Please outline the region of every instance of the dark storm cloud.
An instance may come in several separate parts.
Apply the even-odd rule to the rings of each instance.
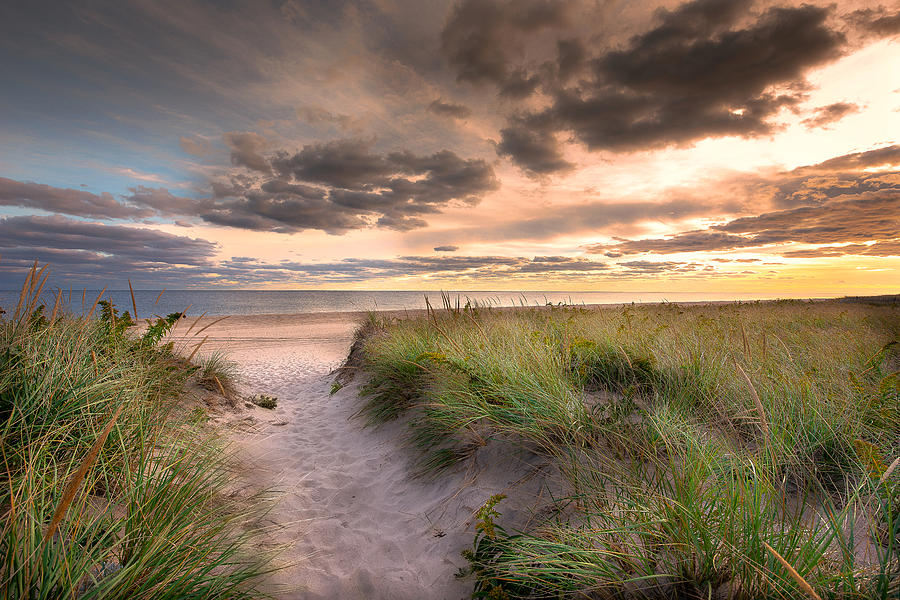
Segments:
[[[459,119],[465,119],[471,115],[471,110],[467,107],[463,105],[450,102],[445,102],[440,99],[436,99],[429,104],[428,109],[431,112],[438,115]]]
[[[371,142],[362,140],[348,139],[344,140],[307,145],[300,152],[293,154],[282,152],[276,154],[272,160],[273,165],[278,174],[284,177],[292,177],[297,180],[349,189],[361,189],[378,187],[387,182],[395,171],[385,157],[371,152]]]
[[[809,129],[821,128],[831,124],[840,120],[847,115],[857,113],[861,111],[861,107],[853,103],[845,102],[840,102],[817,108],[813,116],[804,120],[802,123]]]
[[[833,8],[808,5],[769,8],[759,13],[751,12],[752,0],[693,0],[673,10],[658,10],[657,24],[619,47],[592,52],[582,38],[561,35],[557,41],[556,58],[530,74],[494,39],[503,15],[511,19],[516,5],[499,2],[463,3],[444,29],[444,48],[461,81],[493,81],[502,97],[525,97],[541,87],[551,104],[525,115],[516,114],[502,130],[497,152],[536,176],[572,168],[563,159],[554,134],[566,132],[592,150],[630,151],[670,145],[685,145],[707,137],[767,135],[777,130],[776,116],[783,109],[793,109],[805,99],[805,74],[810,69],[841,57],[846,45],[846,35],[827,24]],[[821,124],[847,114],[850,107],[833,106],[821,115]],[[548,27],[562,23],[562,12]],[[579,72],[575,86],[566,83]]]
[[[458,246],[448,245],[442,245],[444,246],[439,246],[432,248],[436,252],[456,252],[459,248]]]
[[[536,176],[565,172],[573,169],[576,165],[564,159],[561,147],[553,128],[543,125],[533,118],[515,118],[510,120],[508,127],[501,129],[501,140],[497,147],[497,153],[501,156],[509,157],[520,167],[530,174]]]
[[[592,88],[561,91],[550,113],[590,149],[632,149],[669,144],[682,144],[709,136],[737,135],[748,136],[769,133],[774,127],[768,120],[784,107],[795,105],[803,98],[800,92],[788,90],[782,93],[769,92],[770,87],[800,81],[807,69],[838,57],[844,37],[824,25],[829,10],[817,7],[771,8],[745,28],[728,29],[744,11],[749,3],[735,0],[694,1],[664,15],[660,26],[632,40],[626,49],[607,53],[593,62],[598,81]]]
[[[298,153],[279,152],[267,157],[260,152],[269,143],[259,134],[233,131],[225,136],[234,164],[241,168],[232,171],[229,181],[211,181],[212,196],[196,198],[177,196],[165,188],[133,187],[118,200],[110,194],[98,194],[0,178],[0,205],[26,207],[85,217],[138,220],[153,217],[187,217],[236,228],[287,233],[315,229],[337,234],[357,229],[376,227],[405,231],[427,226],[424,216],[436,214],[452,204],[475,206],[483,195],[500,187],[492,167],[482,159],[465,159],[450,151],[421,155],[407,151],[378,154],[371,150],[372,142],[354,139],[307,145]]]
[[[266,160],[265,169],[257,168],[261,172],[275,172],[275,177],[268,179],[232,179],[230,185],[217,182],[214,192],[219,201],[205,208],[200,217],[216,224],[264,231],[291,232],[307,229],[318,229],[335,234],[357,229],[376,227],[405,231],[426,226],[423,216],[438,213],[453,203],[476,205],[483,195],[498,188],[499,184],[490,165],[482,159],[465,159],[447,150],[428,155],[418,155],[408,151],[381,154],[372,152],[372,141],[349,139],[308,145],[296,153],[278,152]]]
[[[540,76],[536,74],[530,74],[524,69],[519,68],[511,72],[500,86],[500,96],[505,98],[521,100],[528,97],[536,90],[541,82]]]
[[[242,229],[291,233],[306,229],[317,229],[333,233],[368,227],[370,222],[362,218],[359,211],[340,210],[318,191],[311,195],[300,191],[306,186],[276,185],[280,182],[268,182],[262,185],[269,189],[243,189],[237,197],[223,199],[205,209],[199,216],[207,222]]]
[[[533,88],[528,75],[513,66],[514,61],[524,52],[525,36],[547,28],[558,27],[565,24],[568,7],[566,2],[550,0],[511,0],[501,1],[463,0],[454,8],[441,34],[442,48],[450,64],[456,71],[458,82],[492,83],[506,89],[508,95],[520,97],[529,93]]]
[[[152,216],[154,211],[125,205],[116,200],[113,195],[108,193],[94,194],[86,191],[67,188],[59,188],[32,182],[22,182],[0,177],[0,205],[29,208],[83,217],[122,219],[142,218]]]
[[[557,41],[557,73],[560,80],[564,82],[580,71],[586,64],[588,56],[588,51],[583,42],[577,38],[572,38],[568,39],[562,39]]]

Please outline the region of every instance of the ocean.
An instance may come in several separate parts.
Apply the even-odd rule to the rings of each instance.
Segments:
[[[357,291],[311,290],[270,291],[248,290],[135,290],[134,294],[139,318],[185,311],[189,315],[229,315],[284,314],[386,310],[421,309],[426,307],[426,296],[434,307],[442,307],[441,291]],[[468,300],[494,306],[532,306],[563,303],[570,304],[602,304],[739,300],[767,299],[772,296],[736,295],[732,293],[564,291],[449,291],[454,303],[458,297],[462,306]],[[70,311],[77,314],[90,309],[100,290],[73,291],[64,290],[63,301],[68,303]],[[120,310],[132,312],[132,300],[128,290],[107,290],[103,298],[110,299]],[[0,308],[10,313],[14,311],[19,297],[19,291],[0,291]],[[48,313],[54,304],[55,292],[45,292],[42,299],[48,306]]]

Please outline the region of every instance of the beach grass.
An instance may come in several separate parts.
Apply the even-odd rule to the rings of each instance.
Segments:
[[[900,307],[895,303],[775,301],[691,306],[669,304],[599,308],[559,307],[507,310],[449,304],[420,318],[371,318],[362,345],[362,368],[367,374],[360,414],[373,424],[404,416],[422,475],[435,477],[492,443],[523,448],[550,458],[557,475],[547,503],[525,531],[507,531],[491,524],[502,519],[503,501],[491,501],[468,556],[477,598],[897,598],[900,593],[900,377]]]
[[[214,392],[219,392],[222,396],[231,397],[236,394],[237,364],[220,351],[216,351],[203,356],[197,361],[199,368],[197,375],[197,381],[200,386]]]
[[[199,369],[228,386],[220,359],[206,361],[201,368],[180,357],[162,338],[180,315],[156,319],[139,336],[113,306],[96,304],[83,315],[73,315],[62,305],[43,309],[40,301],[45,271],[31,271],[17,308],[9,307],[0,325],[0,469],[3,479],[0,491],[0,598],[260,598],[256,587],[268,567],[256,544],[259,533],[255,523],[266,505],[262,497],[241,499],[233,490],[235,473],[222,442],[214,433],[192,421],[179,402],[185,381]]]

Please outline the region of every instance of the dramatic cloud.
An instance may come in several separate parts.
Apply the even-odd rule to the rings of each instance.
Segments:
[[[277,152],[265,165],[277,174],[272,179],[233,180],[231,187],[216,187],[216,195],[225,199],[201,214],[204,219],[219,224],[251,229],[290,232],[306,229],[320,229],[334,234],[374,226],[403,231],[425,226],[423,215],[435,214],[453,202],[476,205],[483,195],[498,188],[499,184],[490,165],[482,159],[464,159],[447,150],[428,155],[418,155],[408,151],[380,154],[371,151],[371,141],[352,139],[307,145],[298,153]]]
[[[588,51],[583,42],[577,38],[571,38],[569,39],[562,39],[557,41],[557,57],[556,61],[557,71],[557,75],[560,81],[565,82],[582,69],[586,64],[588,56]]]
[[[299,152],[292,154],[282,151],[266,157],[259,153],[269,143],[259,134],[234,132],[225,135],[233,163],[252,171],[232,174],[229,182],[212,181],[212,197],[191,198],[174,195],[166,188],[132,187],[119,201],[110,194],[98,194],[0,178],[0,205],[28,207],[77,216],[116,219],[144,219],[155,216],[200,218],[210,223],[245,229],[291,233],[307,229],[317,229],[336,234],[358,229],[376,227],[405,231],[426,226],[424,216],[438,213],[453,203],[474,207],[486,193],[497,189],[499,184],[492,167],[483,159],[464,159],[449,150],[421,156],[408,151],[378,154],[371,151],[372,141],[353,139],[307,145]]]
[[[174,195],[166,188],[152,188],[144,186],[129,188],[129,193],[121,198],[131,205],[153,210],[159,216],[171,217],[176,216],[197,216],[199,210],[204,206],[208,206],[212,203],[210,199],[203,199],[197,200]]]
[[[582,283],[728,277],[767,276],[762,262],[787,256],[779,273],[803,284],[884,287],[870,269],[897,269],[900,155],[895,57],[900,25],[896,2],[808,0],[435,0],[366,0],[211,3],[194,0],[139,1],[121,10],[109,2],[33,2],[0,3],[2,174],[0,184],[0,265],[26,267],[34,257],[59,263],[64,271],[91,281],[144,269],[147,282],[298,287],[378,280],[377,287],[450,287],[455,282],[490,281],[507,290],[518,280],[537,290],[544,281]]]
[[[228,197],[207,208],[200,216],[208,222],[237,228],[284,233],[290,233],[306,229],[316,229],[337,233],[370,226],[370,222],[362,216],[367,210],[342,210],[327,199],[324,191],[309,186],[292,184],[277,180],[270,180],[256,187],[245,186],[227,193],[236,197]]]
[[[804,120],[802,123],[811,129],[824,127],[840,120],[847,115],[860,112],[861,108],[857,104],[846,102],[835,103],[816,109],[815,114],[809,118]]]
[[[153,216],[153,211],[124,205],[117,201],[110,193],[95,194],[82,190],[55,187],[31,182],[22,182],[0,177],[0,205],[30,208],[82,217],[121,219],[132,219]]]
[[[760,244],[791,242],[822,243],[849,242],[895,238],[900,236],[900,192],[891,195],[863,194],[849,200],[827,202],[820,206],[806,207],[763,214],[758,216],[738,218],[726,224],[714,227],[715,230],[750,236],[755,243]]]
[[[436,99],[428,105],[428,110],[437,115],[449,117],[457,119],[465,119],[471,115],[471,110],[467,107],[463,105],[450,102],[445,102],[440,99]]]
[[[868,8],[855,11],[850,15],[849,20],[878,36],[890,36],[900,34],[900,12],[890,14],[882,5],[875,9]]]
[[[0,248],[4,249],[4,257],[10,257],[9,252],[45,248],[50,249],[83,251],[103,255],[127,258],[141,263],[159,263],[176,265],[203,265],[214,252],[217,245],[205,240],[178,236],[150,229],[110,225],[79,221],[58,216],[45,217],[33,216],[0,218]]]
[[[812,165],[801,167],[773,178],[746,178],[737,182],[737,189],[748,197],[767,198],[768,206],[784,209],[734,219],[707,229],[682,232],[670,237],[623,241],[616,244],[599,244],[589,247],[589,252],[618,256],[641,253],[666,254],[688,252],[729,250],[779,244],[852,244],[847,246],[807,250],[783,249],[784,256],[822,256],[857,253],[873,256],[885,256],[896,247],[892,240],[900,236],[900,170],[882,170],[866,172],[873,167],[882,167],[900,162],[900,146],[889,146],[879,149],[843,155]]]
[[[224,134],[224,140],[231,150],[231,159],[233,164],[266,174],[271,174],[271,169],[269,163],[261,153],[268,145],[268,141],[261,135],[251,132],[232,132]]]
[[[392,259],[362,259],[350,258],[335,262],[307,263],[288,261],[277,263],[251,263],[241,260],[224,261],[218,271],[236,278],[252,270],[255,276],[270,278],[314,277],[318,281],[355,281],[403,276],[426,276],[431,279],[449,279],[468,278],[481,280],[507,278],[529,278],[535,276],[575,276],[586,273],[605,273],[610,267],[602,262],[579,257],[548,256],[522,257],[480,256],[403,256]]]
[[[578,257],[554,256],[515,257],[482,256],[452,257],[401,256],[393,259],[346,259],[332,262],[312,263],[285,261],[278,263],[265,263],[244,257],[236,257],[220,264],[215,272],[228,281],[250,283],[264,281],[295,282],[340,283],[387,279],[399,276],[420,276],[436,282],[451,281],[487,281],[509,279],[520,281],[557,281],[570,283],[590,278],[597,281],[632,280],[645,280],[649,278],[675,278],[686,279],[726,277],[733,276],[733,272],[720,272],[714,267],[697,262],[661,261],[628,261],[617,264],[600,262]]]
[[[783,109],[794,107],[804,99],[804,75],[809,69],[840,57],[846,39],[841,32],[828,28],[829,9],[808,5],[797,7],[772,7],[747,23],[750,0],[695,0],[670,11],[660,11],[660,25],[632,38],[624,48],[606,51],[588,60],[592,77],[580,79],[578,85],[555,87],[549,108],[514,118],[497,150],[533,174],[552,172],[560,153],[551,134],[565,130],[592,150],[628,151],[675,144],[684,145],[709,136],[754,136],[772,133],[778,126],[772,119]],[[570,39],[560,43],[558,63],[562,80],[585,62],[583,46]],[[470,78],[490,78],[502,85],[511,77],[508,66],[471,60],[469,66],[476,69]],[[565,170],[570,166],[558,160],[556,170]]]
[[[520,118],[511,121],[510,126],[501,130],[501,140],[497,147],[498,155],[509,157],[519,166],[531,174],[537,176],[568,171],[576,166],[563,158],[561,147],[552,128],[538,123],[539,118]]]
[[[477,0],[465,0],[456,5],[441,34],[442,48],[449,62],[456,70],[458,81],[464,82],[497,84],[505,94],[514,97],[522,97],[530,94],[536,84],[519,69],[512,66],[516,55],[523,53],[525,36],[547,28],[559,27],[566,22],[567,3],[556,0],[506,0],[502,2]]]
[[[744,28],[728,29],[745,11],[749,2],[698,0],[665,14],[659,27],[633,39],[625,50],[610,52],[596,61],[597,85],[578,94],[561,93],[551,113],[590,148],[629,149],[669,143],[684,143],[712,135],[756,135],[770,132],[773,126],[767,121],[782,108],[798,103],[801,93],[789,90],[780,93],[769,91],[771,87],[789,83],[795,86],[808,68],[838,57],[843,36],[824,25],[828,10],[812,6],[768,9],[757,21]]]
[[[16,283],[22,272],[36,260],[50,265],[70,281],[93,281],[106,283],[123,283],[127,277],[135,281],[162,281],[189,282],[188,276],[202,281],[217,247],[215,243],[200,239],[174,235],[149,229],[84,222],[57,216],[48,217],[22,216],[0,219],[0,275],[4,275],[0,280],[7,285]]]
[[[666,254],[687,252],[732,250],[773,244],[800,243],[815,244],[891,240],[900,236],[900,194],[885,195],[863,194],[846,200],[830,201],[821,205],[771,212],[752,217],[742,217],[706,230],[680,233],[672,237],[627,241],[612,245],[596,245],[589,248],[591,253],[613,253],[617,255],[644,253]]]

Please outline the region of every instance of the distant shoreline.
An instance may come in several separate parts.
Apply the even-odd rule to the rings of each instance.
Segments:
[[[247,297],[235,300],[226,294],[212,300],[208,298],[209,289],[205,298],[183,296],[154,304],[159,292],[148,293],[136,291],[137,316],[141,319],[181,312],[194,319],[204,314],[205,318],[292,318],[328,320],[359,319],[370,313],[391,316],[413,316],[423,314],[428,310],[421,303],[420,292],[403,292],[401,297],[389,298],[375,297],[383,292],[368,292],[373,308],[358,308],[360,303],[347,301],[358,296],[356,290],[347,295],[342,292],[334,292],[334,299],[319,293],[313,298],[293,299],[289,302],[247,301]],[[630,306],[678,305],[682,306],[763,303],[786,301],[817,302],[832,301],[887,305],[900,304],[900,294],[888,294],[860,296],[793,298],[681,298],[645,300],[641,299],[628,300],[614,297],[598,298],[584,298],[564,299],[567,293],[561,292],[544,302],[534,297],[523,297],[521,303],[515,304],[512,297],[504,300],[500,292],[486,298],[472,298],[461,293],[449,295],[455,307],[457,297],[461,308],[470,299],[491,310],[530,309],[561,305],[591,309]],[[134,312],[129,291],[106,291],[103,297],[111,300],[121,312]],[[87,312],[98,296],[87,294],[83,309],[80,298],[73,297],[70,307],[73,313]],[[18,293],[0,292],[0,309],[10,311],[17,305]],[[48,305],[48,310],[54,305],[55,296],[45,293],[41,301]],[[431,296],[431,307],[441,309],[441,297]],[[413,303],[417,305],[405,307],[397,305]],[[275,292],[276,296],[283,296],[284,292]],[[267,294],[261,291],[254,293],[254,301],[258,293]]]
[[[790,301],[805,302],[844,302],[878,304],[900,304],[900,294],[890,295],[829,297],[807,298],[781,298],[758,300],[732,300],[641,302],[635,302],[551,305],[500,306],[480,307],[482,309],[496,311],[513,311],[525,309],[549,309],[562,307],[591,309],[618,308],[629,306],[662,306],[669,305],[690,306],[742,304],[765,304]],[[430,311],[426,308],[410,308],[408,309],[383,309],[347,311],[328,311],[314,312],[211,315],[204,316],[202,323],[219,319],[287,319],[301,317],[311,322],[318,321],[345,320],[349,318],[364,318],[371,313],[383,316],[396,317],[413,317],[425,315]],[[187,314],[187,320],[198,319],[198,314]],[[436,306],[432,310],[442,311],[444,307]]]

